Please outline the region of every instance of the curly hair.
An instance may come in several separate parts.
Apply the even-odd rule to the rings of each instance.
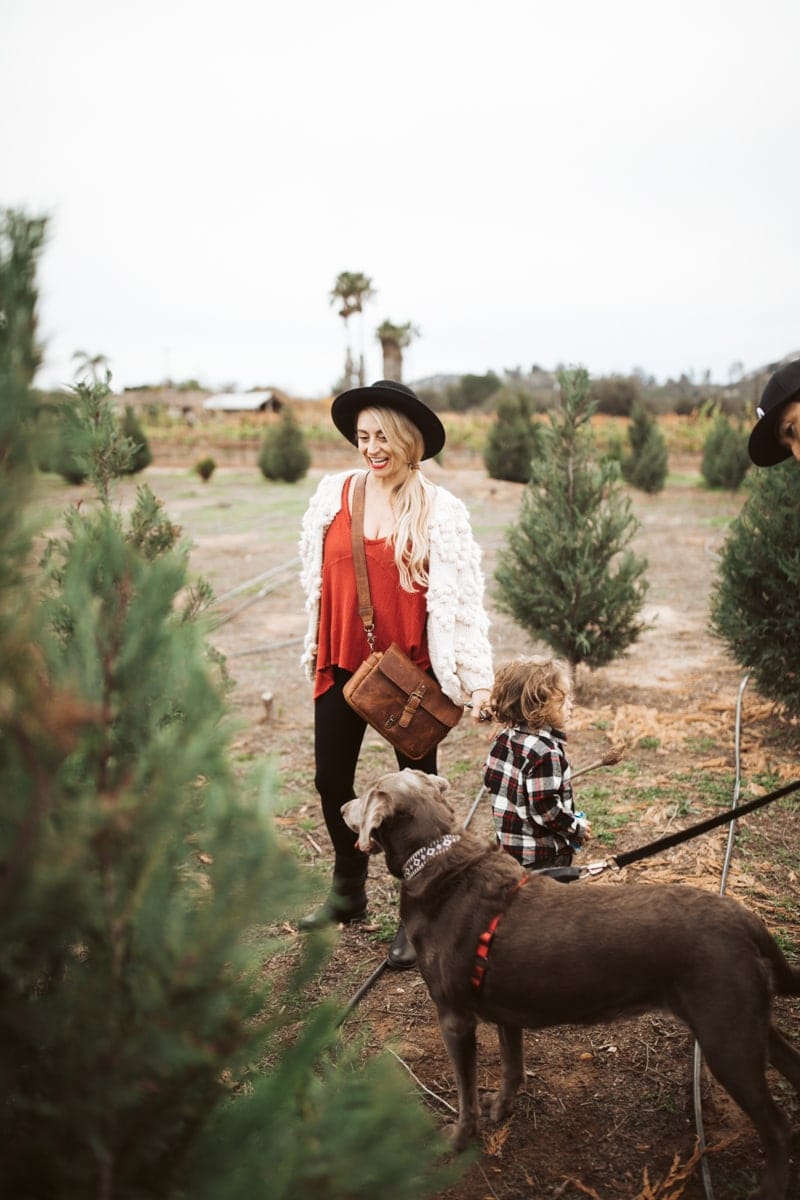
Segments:
[[[506,724],[553,725],[559,723],[565,699],[573,693],[569,665],[563,660],[534,656],[513,660],[499,667],[495,675],[489,706],[496,721]]]

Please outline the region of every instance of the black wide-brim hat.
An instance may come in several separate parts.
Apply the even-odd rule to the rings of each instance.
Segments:
[[[356,426],[358,414],[366,408],[387,408],[403,414],[419,429],[424,441],[423,459],[433,458],[442,450],[446,439],[445,429],[437,415],[417,397],[411,389],[401,383],[390,380],[380,380],[368,386],[354,388],[340,394],[334,399],[331,409],[331,417],[336,427],[353,445],[357,445]]]
[[[779,441],[777,428],[786,404],[794,400],[800,401],[800,360],[796,360],[781,368],[769,379],[756,412],[760,419],[751,432],[748,444],[748,450],[751,460],[758,466],[769,466],[774,465],[790,457],[792,452]]]

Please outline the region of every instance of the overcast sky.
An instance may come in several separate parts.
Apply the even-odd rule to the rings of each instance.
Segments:
[[[372,381],[383,373],[375,328],[384,320],[418,325],[420,336],[406,352],[404,377],[581,364],[594,375],[642,369],[660,379],[691,372],[725,382],[738,362],[746,371],[800,349],[800,2],[793,0],[497,0],[479,5],[468,0],[220,0],[0,0],[0,204],[50,215],[50,238],[41,266],[41,331],[47,346],[42,386],[72,382],[76,349],[109,357],[115,387],[196,377],[209,387],[274,385],[296,396],[325,396],[342,373],[346,333],[328,294],[341,270],[365,272],[378,293],[350,335]]]

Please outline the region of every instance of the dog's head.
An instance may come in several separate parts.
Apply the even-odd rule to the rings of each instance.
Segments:
[[[357,848],[368,853],[384,852],[390,873],[401,878],[403,865],[414,851],[453,829],[455,822],[454,810],[443,796],[449,786],[446,778],[407,768],[401,771],[384,775],[361,797],[348,802],[341,809],[345,822],[358,836]]]

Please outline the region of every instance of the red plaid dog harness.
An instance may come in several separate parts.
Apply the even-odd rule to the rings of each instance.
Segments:
[[[475,955],[475,961],[471,982],[476,991],[480,991],[484,979],[490,948],[500,921],[509,904],[520,888],[528,882],[530,875],[527,873],[522,875],[508,894],[505,909],[493,917],[487,928],[479,937]]]

